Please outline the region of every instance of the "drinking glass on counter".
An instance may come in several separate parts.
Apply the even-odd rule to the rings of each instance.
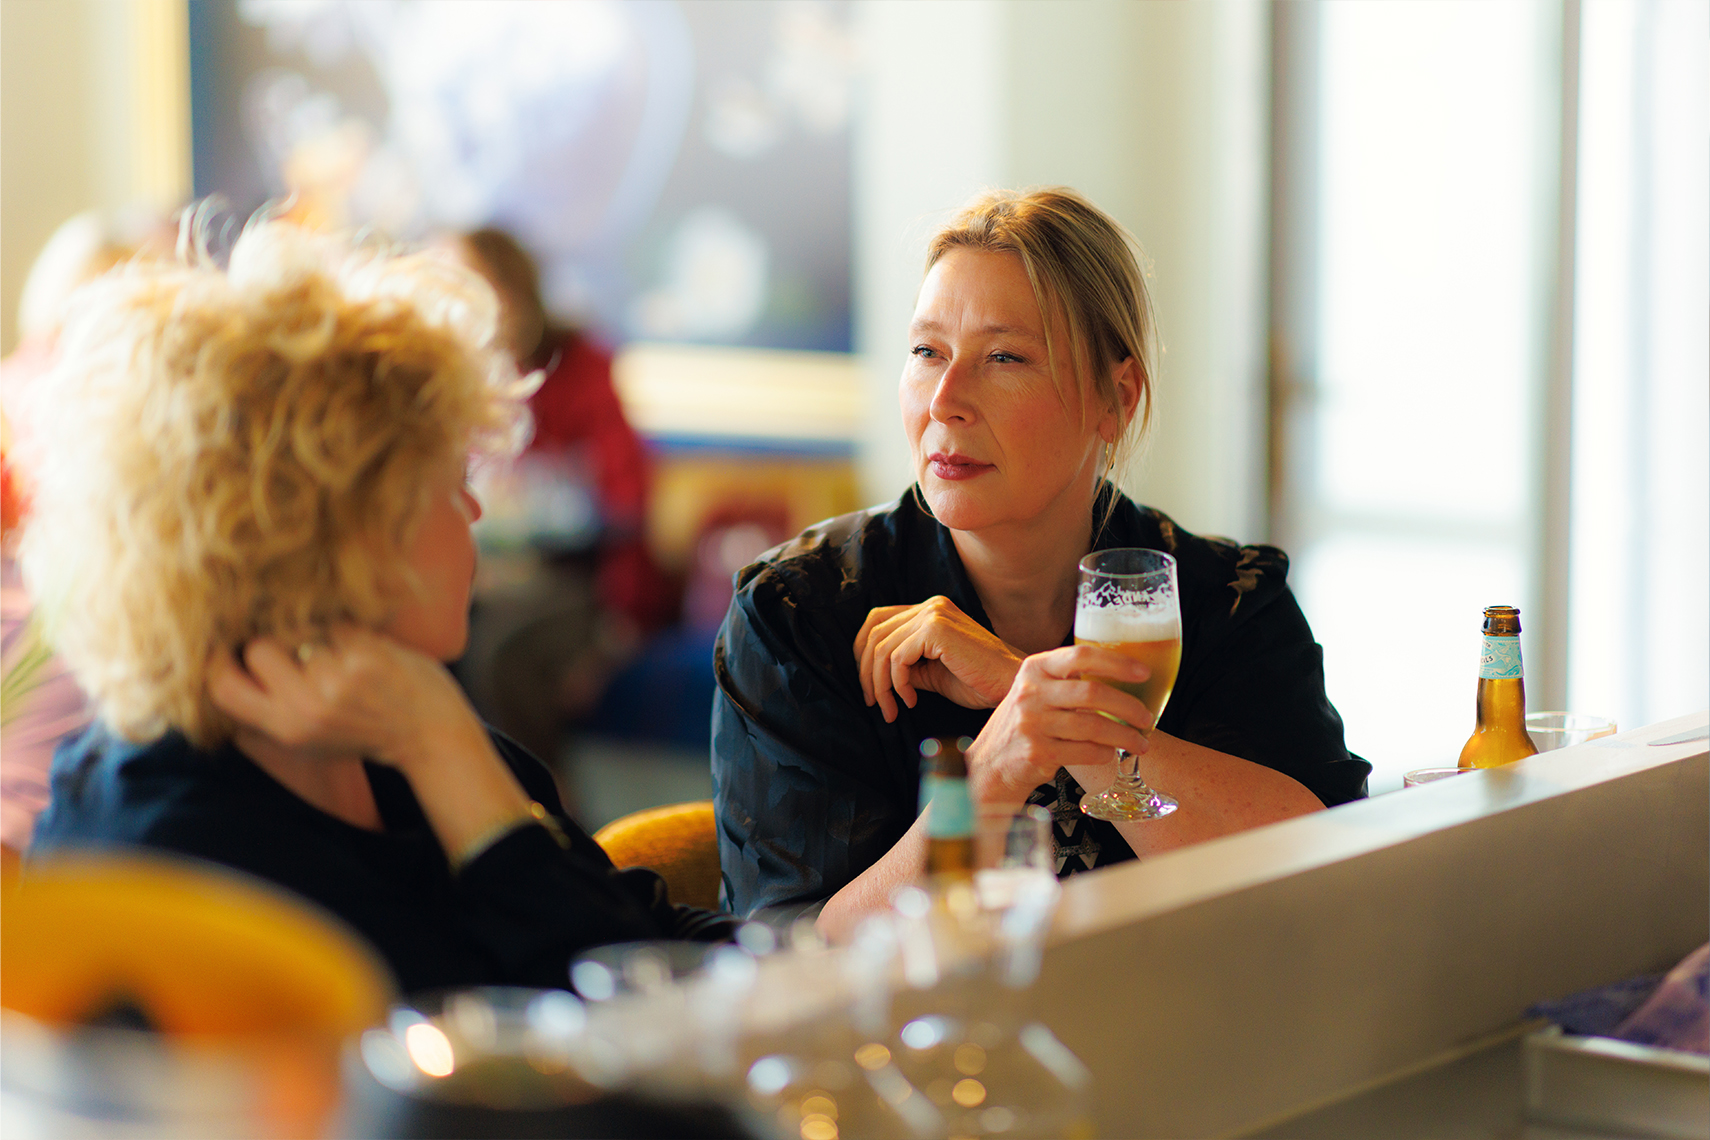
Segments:
[[[1539,752],[1543,752],[1568,747],[1613,734],[1618,730],[1616,724],[1608,719],[1591,715],[1551,711],[1527,713],[1525,719],[1526,732]]]
[[[1050,813],[1038,805],[1013,806],[987,803],[977,806],[975,825],[975,889],[981,908],[1000,912],[1014,904],[1018,894],[1030,880],[1042,878],[1055,882]]]
[[[1428,767],[1409,771],[1404,774],[1403,787],[1409,788],[1451,777],[1466,774],[1482,770],[1475,768],[1445,767]]]
[[[1081,559],[1074,632],[1076,645],[1095,645],[1138,660],[1152,671],[1148,680],[1135,684],[1102,677],[1091,678],[1121,689],[1140,700],[1157,719],[1163,714],[1179,670],[1181,655],[1181,631],[1175,559],[1163,552],[1139,548],[1118,548],[1094,552]],[[1082,799],[1081,810],[1091,817],[1109,821],[1157,819],[1174,812],[1180,804],[1173,797],[1149,788],[1139,773],[1137,757],[1121,748],[1117,749],[1117,779],[1107,791]]]

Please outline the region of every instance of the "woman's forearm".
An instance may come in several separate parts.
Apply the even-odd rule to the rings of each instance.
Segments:
[[[409,782],[429,822],[454,868],[461,865],[510,828],[532,819],[531,802],[497,752],[481,724],[471,715],[465,724],[450,727],[448,731],[424,736],[408,758],[397,763]]]
[[[880,859],[827,900],[815,924],[822,935],[832,942],[846,942],[865,917],[888,908],[893,894],[898,888],[917,881],[924,872],[927,846],[926,814],[922,813],[899,841]]]
[[[1157,820],[1117,822],[1117,829],[1138,857],[1156,854],[1322,809],[1322,802],[1299,782],[1275,770],[1155,731],[1148,751],[1139,757],[1139,772],[1150,786],[1175,798],[1181,807],[1169,816]],[[1087,793],[1096,794],[1110,785],[1116,772],[1113,765],[1068,768]]]

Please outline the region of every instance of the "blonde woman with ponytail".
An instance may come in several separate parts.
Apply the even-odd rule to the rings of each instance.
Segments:
[[[1152,405],[1154,334],[1147,288],[1130,237],[1075,191],[1049,189],[980,195],[930,242],[898,392],[917,482],[897,503],[819,524],[743,571],[715,652],[714,773],[726,894],[736,912],[818,910],[821,929],[838,937],[922,871],[927,836],[918,803],[920,741],[932,737],[970,735],[970,783],[976,801],[1045,804],[1053,813],[1059,874],[1091,869],[1301,814],[1361,796],[1369,765],[1345,751],[1340,719],[1325,697],[1320,652],[1285,582],[1287,561],[1280,550],[1194,536],[1157,511],[1128,501],[1111,475],[1144,434]],[[1078,562],[1090,550],[1144,546],[1173,553],[1179,568],[1184,647],[1175,693],[1158,725],[1136,699],[1083,675],[1142,680],[1145,667],[1105,649],[1071,644]],[[1111,824],[1081,816],[1079,798],[1113,781],[1115,747],[1139,753],[1143,776],[1182,804],[1165,820]]]

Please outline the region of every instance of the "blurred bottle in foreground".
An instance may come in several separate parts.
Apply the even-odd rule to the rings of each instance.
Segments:
[[[1018,880],[1001,909],[964,910],[943,904],[939,884],[901,890],[894,900],[905,987],[895,996],[890,1017],[895,1028],[887,1048],[902,1077],[944,1118],[948,1137],[1073,1140],[1094,1135],[1090,1073],[1076,1056],[1032,1013],[1028,990],[1039,974],[1046,935],[1060,894],[1054,875],[1044,873]]]
[[[974,871],[974,815],[968,783],[968,773],[965,751],[973,743],[969,737],[926,739],[920,746],[922,765],[920,800],[922,812],[929,809],[926,869],[929,880],[943,887],[960,884],[971,888]]]
[[[1518,608],[1507,606],[1489,606],[1484,611],[1483,638],[1477,693],[1477,720],[1475,729],[1461,751],[1458,768],[1490,768],[1510,763],[1538,752],[1527,732],[1525,721],[1525,702]]]
[[[977,813],[968,798],[966,752],[972,740],[948,738],[923,742],[922,807],[930,806],[925,888],[906,887],[892,899],[905,988],[894,997],[890,1019],[895,1028],[885,1051],[909,1086],[917,1089],[944,1120],[950,1137],[1075,1137],[1092,1135],[1089,1074],[1082,1062],[1030,1013],[1027,991],[1039,974],[1046,935],[1060,895],[1048,850],[1017,849],[1051,842],[1048,820],[1036,808]]]

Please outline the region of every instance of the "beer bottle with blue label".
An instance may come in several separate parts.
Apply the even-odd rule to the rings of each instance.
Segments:
[[[1477,718],[1475,730],[1460,752],[1459,768],[1488,768],[1507,764],[1531,755],[1537,751],[1526,730],[1524,685],[1520,641],[1519,609],[1511,606],[1490,606],[1484,610],[1483,639],[1477,691]]]
[[[971,880],[974,868],[974,816],[969,788],[965,752],[972,744],[972,739],[947,737],[922,741],[921,809],[928,810],[926,871],[931,880],[940,881],[949,878]]]

